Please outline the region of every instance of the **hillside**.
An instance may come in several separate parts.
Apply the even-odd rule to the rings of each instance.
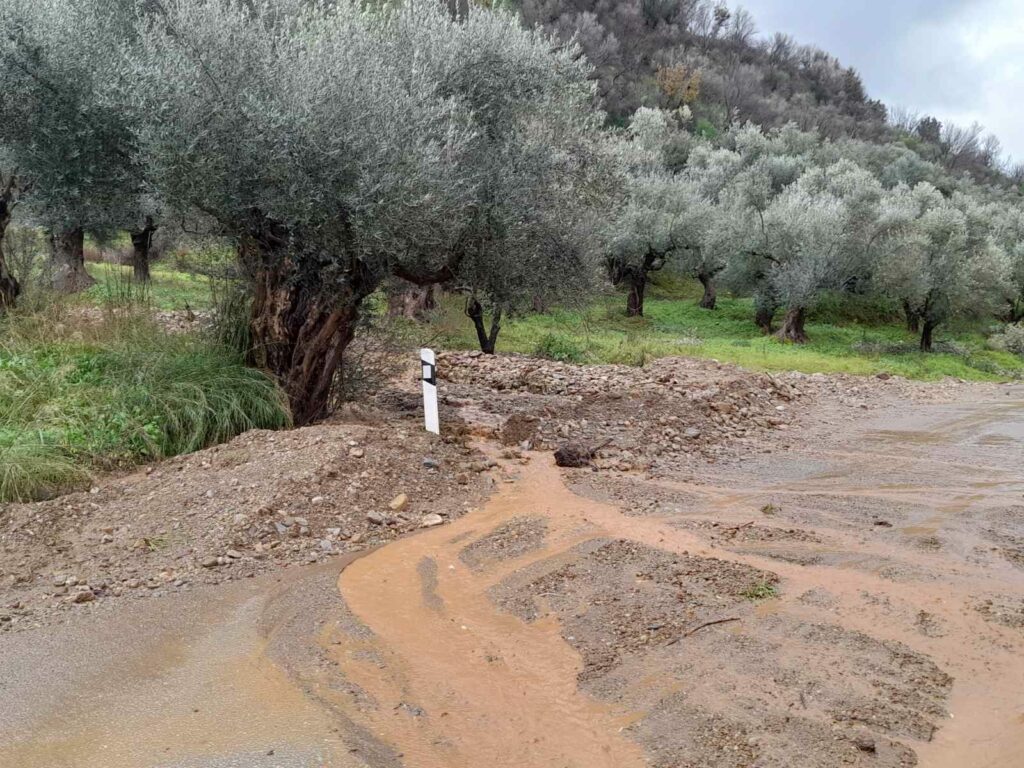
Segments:
[[[755,18],[741,7],[732,8],[711,0],[521,0],[518,5],[527,26],[540,26],[566,40],[575,38],[594,67],[600,95],[613,123],[625,123],[638,107],[689,108],[695,132],[712,138],[735,122],[751,122],[768,130],[792,123],[806,131],[817,131],[828,139],[855,138],[882,144],[898,143],[917,151],[924,159],[939,162],[956,175],[967,172],[980,181],[1021,184],[1023,168],[1005,168],[996,138],[984,135],[980,126],[943,125],[932,116],[910,114],[871,98],[858,72],[824,50],[801,43],[785,33],[759,29]]]

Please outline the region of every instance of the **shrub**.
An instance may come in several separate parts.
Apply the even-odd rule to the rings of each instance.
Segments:
[[[1009,352],[1020,356],[1024,356],[1024,323],[1008,324],[1001,332],[997,333],[990,337],[988,342],[990,347],[997,350]]]
[[[581,363],[586,355],[584,350],[571,339],[561,334],[546,333],[537,343],[533,351],[534,356],[545,359],[561,362]]]

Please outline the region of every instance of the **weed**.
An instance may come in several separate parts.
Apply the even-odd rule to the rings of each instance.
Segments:
[[[771,599],[778,597],[779,591],[775,584],[765,581],[761,581],[747,588],[740,596],[752,601],[761,601]]]
[[[533,351],[534,356],[555,361],[577,363],[583,362],[585,354],[582,348],[571,338],[562,334],[552,333],[546,333],[537,343]]]

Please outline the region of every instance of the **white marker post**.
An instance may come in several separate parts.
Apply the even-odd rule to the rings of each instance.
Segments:
[[[440,435],[436,373],[436,357],[434,351],[429,349],[421,349],[421,360],[424,402],[425,425],[426,431]]]

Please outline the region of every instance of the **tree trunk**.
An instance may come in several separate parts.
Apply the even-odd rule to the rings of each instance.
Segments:
[[[489,333],[486,327],[484,319],[484,311],[482,306],[476,298],[470,298],[467,302],[465,313],[473,322],[476,332],[481,352],[492,356],[496,349],[496,343],[501,327],[502,311],[499,307],[493,311]]]
[[[85,269],[84,254],[84,232],[81,228],[51,233],[50,238],[53,273],[53,288],[58,292],[68,294],[82,291],[92,286],[96,282]]]
[[[129,232],[133,248],[132,260],[133,272],[133,277],[136,282],[147,283],[151,281],[150,266],[150,253],[152,245],[153,236],[157,228],[154,224],[152,218],[147,217],[143,229]]]
[[[7,264],[3,248],[3,243],[6,230],[11,218],[9,205],[5,197],[0,196],[0,315],[4,314],[7,310],[14,307],[17,298],[20,293],[20,286],[17,280],[11,273]]]
[[[1008,315],[1008,322],[1013,323],[1017,323],[1024,319],[1024,300],[1019,298],[1010,300],[1009,303],[1010,307]]]
[[[251,362],[275,375],[286,394],[290,405],[293,423],[297,426],[307,425],[329,415],[336,376],[345,350],[355,334],[361,303],[377,286],[370,274],[353,274],[346,289],[327,292],[297,277],[294,261],[289,257],[260,245],[243,245],[240,255],[254,278],[254,295],[250,325],[254,347],[250,353]]]
[[[924,353],[929,353],[933,351],[933,335],[935,328],[939,325],[935,321],[924,319],[921,324],[920,351]]]
[[[804,327],[805,319],[805,309],[798,307],[796,308],[790,308],[785,315],[782,325],[776,336],[781,340],[801,344],[808,342],[809,340]]]
[[[712,310],[716,308],[717,296],[713,276],[702,273],[697,276],[703,288],[703,296],[699,303],[700,308]]]
[[[773,332],[773,323],[775,311],[772,307],[768,306],[758,305],[755,311],[755,323],[762,331],[766,335],[771,335]]]
[[[644,302],[647,277],[646,271],[640,270],[630,278],[630,285],[627,300],[627,316],[632,318],[635,317],[643,317],[644,313]]]
[[[388,316],[394,318],[400,317],[420,321],[424,319],[428,312],[436,308],[434,285],[424,286],[405,285],[400,287],[396,286],[388,294]]]
[[[915,334],[919,332],[921,319],[920,314],[917,310],[913,309],[909,301],[905,300],[903,302],[903,308],[908,331]]]

